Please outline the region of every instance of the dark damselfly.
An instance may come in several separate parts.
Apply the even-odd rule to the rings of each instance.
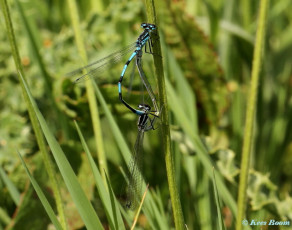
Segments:
[[[125,206],[129,209],[136,209],[139,203],[139,199],[141,198],[142,180],[142,171],[143,145],[144,133],[150,130],[155,130],[154,126],[155,120],[159,117],[155,113],[155,111],[151,111],[151,107],[146,104],[138,104],[138,108],[144,112],[143,114],[139,115],[137,126],[138,128],[138,132],[131,161],[130,160],[129,167],[129,171],[128,184],[126,194],[126,201]],[[149,117],[152,116],[153,118]]]

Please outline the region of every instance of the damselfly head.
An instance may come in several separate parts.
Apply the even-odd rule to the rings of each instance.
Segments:
[[[146,112],[151,110],[151,107],[147,104],[139,104],[138,107],[139,109],[145,111]]]
[[[127,209],[131,209],[132,205],[132,202],[131,201],[127,201],[125,205],[125,206]]]
[[[152,30],[156,30],[156,25],[148,23],[142,23],[141,26],[143,29]]]

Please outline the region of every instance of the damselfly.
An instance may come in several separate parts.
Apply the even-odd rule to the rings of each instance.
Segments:
[[[151,111],[151,107],[146,104],[139,104],[138,109],[144,112],[139,116],[137,125],[138,129],[138,132],[134,148],[134,152],[131,161],[129,165],[129,177],[128,182],[126,202],[125,207],[131,209],[135,209],[139,203],[141,193],[142,181],[142,168],[143,146],[144,132],[151,130],[154,130],[154,125],[155,121],[158,117],[154,112],[156,111]],[[154,117],[152,119],[150,115]]]
[[[143,51],[142,50],[145,46],[145,52],[148,53],[153,54],[152,49],[153,43],[150,34],[158,28],[154,24],[142,23],[141,26],[144,30],[139,36],[135,43],[131,44],[123,49],[112,54],[106,57],[92,63],[88,65],[75,70],[67,74],[67,76],[73,76],[82,74],[85,69],[88,72],[83,75],[75,80],[75,83],[79,83],[88,79],[96,77],[102,73],[106,69],[110,66],[120,61],[124,55],[132,51],[133,52],[128,60],[125,64],[121,73],[120,78],[118,82],[118,86],[119,98],[125,106],[129,109],[134,113],[138,115],[144,114],[144,112],[140,110],[137,110],[132,107],[123,99],[122,94],[122,84],[123,78],[130,62],[136,57],[136,64],[142,81],[147,90],[148,93],[153,103],[155,109],[157,110],[157,105],[155,97],[150,85],[143,72],[141,65]],[[149,51],[146,50],[146,45],[148,43]]]

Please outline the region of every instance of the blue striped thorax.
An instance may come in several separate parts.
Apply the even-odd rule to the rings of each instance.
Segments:
[[[137,43],[136,46],[139,47],[143,47],[147,41],[150,37],[150,33],[154,31],[157,27],[153,24],[146,23],[142,23],[141,26],[144,30],[140,35],[137,40],[136,43]]]

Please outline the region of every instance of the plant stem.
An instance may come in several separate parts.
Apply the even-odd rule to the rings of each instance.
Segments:
[[[62,201],[61,195],[57,181],[55,176],[56,174],[54,171],[52,163],[47,149],[45,140],[39,125],[38,121],[31,105],[29,101],[29,97],[21,80],[20,79],[24,100],[28,108],[29,115],[35,135],[40,151],[44,160],[46,170],[49,176],[55,198],[59,216],[61,224],[63,229],[67,229],[66,221]],[[16,44],[15,36],[13,27],[7,2],[6,0],[1,0],[1,5],[2,11],[4,15],[7,31],[7,33],[11,47],[12,53],[17,70],[20,71],[21,75],[25,78],[24,72],[21,64],[20,59],[18,48]]]
[[[106,185],[106,180],[105,173],[109,172],[107,171],[107,163],[103,146],[102,131],[101,124],[100,126],[99,112],[96,99],[91,81],[86,81],[86,87],[91,116],[92,120],[95,139],[97,150],[97,155],[99,166],[105,185]],[[80,23],[76,3],[76,1],[72,0],[68,0],[69,10],[72,23],[75,34],[75,37],[79,53],[81,57],[84,64],[87,65],[88,61],[87,55],[85,50],[83,38],[81,34],[80,27]]]
[[[154,59],[155,73],[157,77],[158,90],[159,96],[159,104],[163,108],[161,112],[161,119],[162,123],[161,127],[162,133],[162,142],[165,155],[165,158],[167,173],[169,188],[173,211],[175,225],[176,229],[184,229],[184,220],[180,200],[176,182],[175,178],[173,152],[172,154],[171,144],[169,124],[168,109],[167,98],[166,94],[164,74],[161,50],[161,47],[159,39],[159,34],[157,30],[157,38],[155,35],[155,41],[153,45],[153,51],[156,55],[153,55]],[[146,10],[148,22],[157,25],[156,13],[155,11],[154,0],[145,0]]]
[[[257,29],[254,53],[252,70],[251,79],[250,96],[247,107],[246,115],[245,128],[242,153],[241,168],[239,189],[238,196],[238,212],[236,228],[238,230],[242,230],[242,221],[245,216],[246,194],[249,167],[251,147],[254,121],[255,115],[257,96],[257,91],[259,79],[260,70],[263,54],[263,49],[265,34],[265,24],[267,15],[268,7],[268,0],[261,0],[260,7],[259,15],[259,19]]]

